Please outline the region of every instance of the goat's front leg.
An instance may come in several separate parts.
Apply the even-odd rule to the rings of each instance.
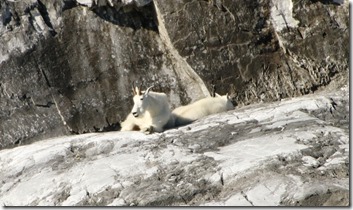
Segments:
[[[120,127],[121,125],[121,131],[136,131],[140,130],[140,127],[135,123],[135,119],[132,114],[129,114],[126,119],[122,122],[121,121]]]
[[[146,134],[152,134],[155,130],[153,126],[151,125],[152,126],[142,128],[141,131]]]

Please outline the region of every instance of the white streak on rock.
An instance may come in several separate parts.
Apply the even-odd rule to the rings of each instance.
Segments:
[[[275,29],[275,30],[279,32],[285,28],[290,27],[297,27],[297,26],[299,22],[298,20],[294,19],[292,11],[293,7],[293,3],[292,0],[273,0],[272,3],[273,5],[271,9],[271,17],[272,23]]]

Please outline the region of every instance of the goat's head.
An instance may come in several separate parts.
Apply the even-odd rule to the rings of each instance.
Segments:
[[[222,97],[226,104],[226,109],[229,110],[233,110],[234,108],[234,106],[232,102],[231,101],[231,96],[227,93],[226,95],[220,96],[217,94],[219,98],[220,97]]]
[[[150,102],[150,98],[149,93],[151,89],[154,86],[150,86],[143,94],[141,91],[140,87],[133,87],[133,91],[134,95],[133,97],[134,105],[131,112],[134,117],[136,117],[143,116],[147,109],[148,109]]]
[[[234,106],[231,100],[231,96],[227,93],[226,95],[220,95],[217,93],[215,93],[215,98],[218,98],[224,101],[227,110],[231,110],[234,109]]]

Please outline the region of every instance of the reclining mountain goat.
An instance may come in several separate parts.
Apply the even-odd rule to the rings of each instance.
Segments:
[[[167,123],[171,116],[171,109],[170,111],[167,95],[164,93],[160,93],[151,91],[152,86],[145,91],[141,91],[139,87],[133,87],[133,91],[134,97],[133,96],[134,105],[131,112],[127,117],[121,124],[121,131],[125,131],[140,130],[145,133],[161,132],[164,130],[163,128]]]
[[[234,107],[228,95],[229,94],[221,96],[213,91],[210,97],[206,97],[188,105],[182,106],[177,108],[172,111],[172,117],[170,121],[173,121],[173,123],[169,122],[168,124],[174,124],[174,127],[176,127],[192,123],[192,122],[208,115],[223,112],[234,109]]]

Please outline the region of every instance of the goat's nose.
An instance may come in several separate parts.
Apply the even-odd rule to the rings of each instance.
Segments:
[[[132,114],[134,117],[138,117],[138,113],[136,112],[132,112]]]

